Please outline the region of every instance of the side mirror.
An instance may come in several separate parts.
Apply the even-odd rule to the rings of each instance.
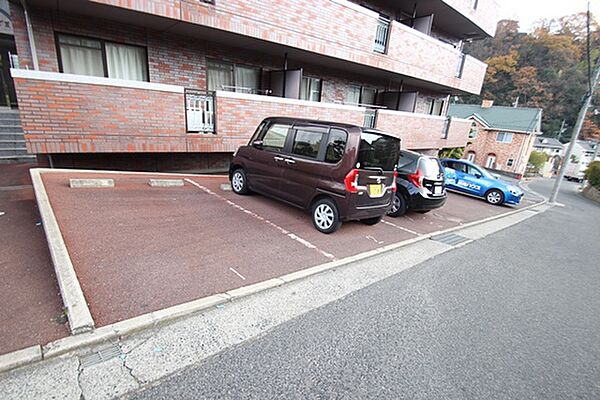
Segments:
[[[256,140],[252,142],[252,147],[256,148],[257,149],[263,149],[263,141],[261,140]]]
[[[477,179],[481,179],[482,177],[483,176],[479,173],[475,173],[474,175]]]

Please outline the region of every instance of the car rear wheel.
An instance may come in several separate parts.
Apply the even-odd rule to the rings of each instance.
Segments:
[[[391,209],[388,213],[389,216],[394,217],[398,217],[404,215],[406,212],[407,207],[407,203],[403,195],[395,192],[394,196]]]
[[[377,217],[365,219],[361,219],[360,222],[367,225],[375,225],[381,221],[383,217],[381,216],[379,217]]]
[[[496,189],[492,189],[486,193],[485,198],[488,203],[494,205],[499,205],[503,203],[504,201],[504,196],[502,192]]]
[[[339,212],[336,204],[331,199],[325,198],[321,198],[314,203],[311,211],[313,224],[317,230],[323,233],[328,234],[335,232],[342,224],[339,217]]]
[[[233,173],[231,179],[231,185],[233,192],[240,195],[244,195],[249,193],[247,177],[245,171],[241,168],[237,168]]]

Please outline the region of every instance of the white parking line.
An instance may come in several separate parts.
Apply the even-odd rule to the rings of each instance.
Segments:
[[[230,267],[229,269],[235,274],[243,280],[245,280],[247,279],[236,270],[234,268]]]
[[[375,238],[376,237],[370,236],[366,236],[366,240],[367,239],[374,241],[376,244],[380,245],[384,243],[383,241],[380,241]]]
[[[422,234],[416,232],[411,230],[397,225],[387,221],[388,220],[382,220],[383,223],[387,225],[391,226],[409,233],[418,236],[422,236]]]
[[[294,240],[308,248],[315,250],[325,257],[332,261],[338,260],[335,256],[318,248],[318,247],[308,241],[285,229],[259,215],[233,202],[205,187],[190,179],[187,178],[184,180],[209,194],[214,196],[222,200],[231,206],[267,224],[276,229],[291,239]]]

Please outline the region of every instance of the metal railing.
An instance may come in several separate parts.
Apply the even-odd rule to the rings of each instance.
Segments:
[[[215,96],[214,92],[203,91],[190,89],[185,89],[186,124],[187,132],[196,133],[215,133]]]
[[[380,14],[379,18],[375,37],[373,50],[380,53],[386,53],[387,50],[388,38],[390,27],[390,19]]]
[[[367,109],[365,112],[363,126],[365,128],[376,128],[377,110],[375,109]]]

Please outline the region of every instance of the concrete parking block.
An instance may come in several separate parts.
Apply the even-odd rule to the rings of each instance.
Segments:
[[[110,188],[115,186],[113,179],[85,179],[73,178],[69,180],[71,188]]]
[[[2,372],[17,368],[24,365],[38,361],[42,360],[42,350],[40,345],[36,345],[20,350],[16,351],[0,356],[0,372]]]
[[[179,187],[184,186],[184,181],[181,179],[149,179],[149,185],[152,187]]]

